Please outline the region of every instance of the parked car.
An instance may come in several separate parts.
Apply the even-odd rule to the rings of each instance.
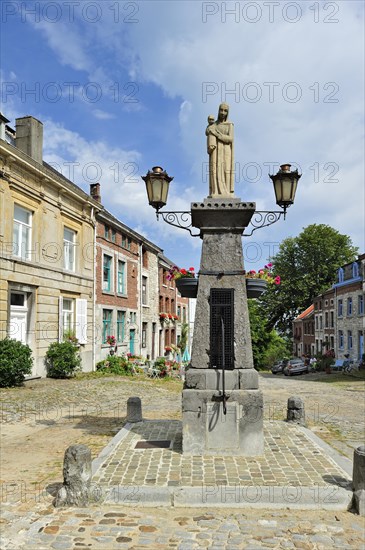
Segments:
[[[309,366],[304,364],[304,363],[301,359],[297,358],[291,358],[288,362],[283,371],[285,376],[289,376],[297,374],[301,374],[308,373],[309,371]]]
[[[285,359],[278,362],[274,365],[271,367],[271,371],[274,375],[279,373],[282,374],[286,365],[287,365],[288,361],[289,360]]]

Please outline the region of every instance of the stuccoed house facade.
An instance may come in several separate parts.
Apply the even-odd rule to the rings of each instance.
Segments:
[[[0,338],[11,337],[28,344],[32,349],[34,361],[32,376],[46,376],[44,357],[51,341],[62,341],[65,331],[73,331],[79,341],[83,370],[92,370],[94,362],[93,343],[95,337],[94,316],[94,237],[95,215],[102,207],[99,203],[43,161],[43,124],[32,117],[17,118],[15,133],[7,124],[8,120],[1,115],[0,157]]]
[[[359,361],[364,353],[364,337],[365,327],[364,304],[365,259],[365,254],[361,254],[356,261],[345,265],[340,268],[338,272],[338,282],[333,286],[337,311],[335,331],[336,337],[336,357],[343,359],[347,353],[353,361]]]

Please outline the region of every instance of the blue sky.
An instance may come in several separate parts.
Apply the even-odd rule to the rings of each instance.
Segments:
[[[208,114],[217,115],[219,102],[226,101],[230,106],[230,118],[235,126],[236,195],[244,201],[256,201],[258,211],[277,209],[269,173],[276,172],[282,163],[289,162],[302,172],[295,205],[290,208],[286,219],[243,240],[247,269],[258,268],[276,251],[282,239],[296,235],[306,226],[313,223],[325,223],[350,236],[360,252],[364,251],[364,72],[364,22],[363,3],[359,1],[235,2],[145,1],[117,2],[104,1],[16,2],[3,0],[1,7],[2,36],[1,45],[2,112],[14,123],[17,117],[33,115],[44,123],[44,158],[87,192],[90,184],[100,180],[103,203],[115,216],[163,248],[166,255],[183,267],[199,267],[201,240],[157,220],[147,201],[144,182],[140,179],[152,166],[161,165],[173,177],[167,210],[188,210],[192,201],[202,200],[208,193],[205,126]]]

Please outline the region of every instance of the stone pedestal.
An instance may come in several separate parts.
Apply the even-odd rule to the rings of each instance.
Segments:
[[[183,417],[183,452],[187,454],[208,455],[230,455],[253,456],[263,454],[263,401],[262,394],[258,387],[258,376],[253,366],[252,350],[245,279],[243,274],[242,234],[249,223],[255,210],[255,203],[242,203],[237,197],[228,199],[206,199],[201,203],[193,203],[191,207],[193,227],[200,228],[203,241],[195,321],[191,363],[187,369],[182,399]],[[210,301],[211,289],[232,289],[233,303],[232,329],[233,344],[232,353],[233,359],[225,372],[225,399],[223,399],[223,372],[214,362],[212,351],[215,336],[211,331],[211,306]]]

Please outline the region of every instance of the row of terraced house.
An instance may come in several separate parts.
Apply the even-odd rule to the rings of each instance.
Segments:
[[[313,356],[333,349],[336,358],[343,359],[347,356],[355,362],[362,360],[364,351],[365,318],[364,309],[365,273],[365,254],[361,254],[355,261],[339,267],[336,282],[327,290],[315,298],[313,304],[298,316],[293,323],[293,334],[294,340],[293,351],[296,356],[308,355]]]
[[[104,208],[101,201],[101,188],[99,183],[90,185],[90,195],[59,173],[43,160],[43,124],[31,116],[16,119],[15,129],[8,125],[10,121],[1,114],[0,119],[0,339],[7,337],[18,339],[31,347],[34,359],[33,377],[46,375],[44,357],[50,343],[63,340],[68,335],[77,336],[84,371],[91,371],[109,352],[108,336],[116,336],[117,354],[132,353],[153,360],[180,342],[182,323],[191,323],[189,316],[189,300],[180,296],[173,281],[168,281],[166,277],[172,262],[165,257],[161,248],[124,224]]]

